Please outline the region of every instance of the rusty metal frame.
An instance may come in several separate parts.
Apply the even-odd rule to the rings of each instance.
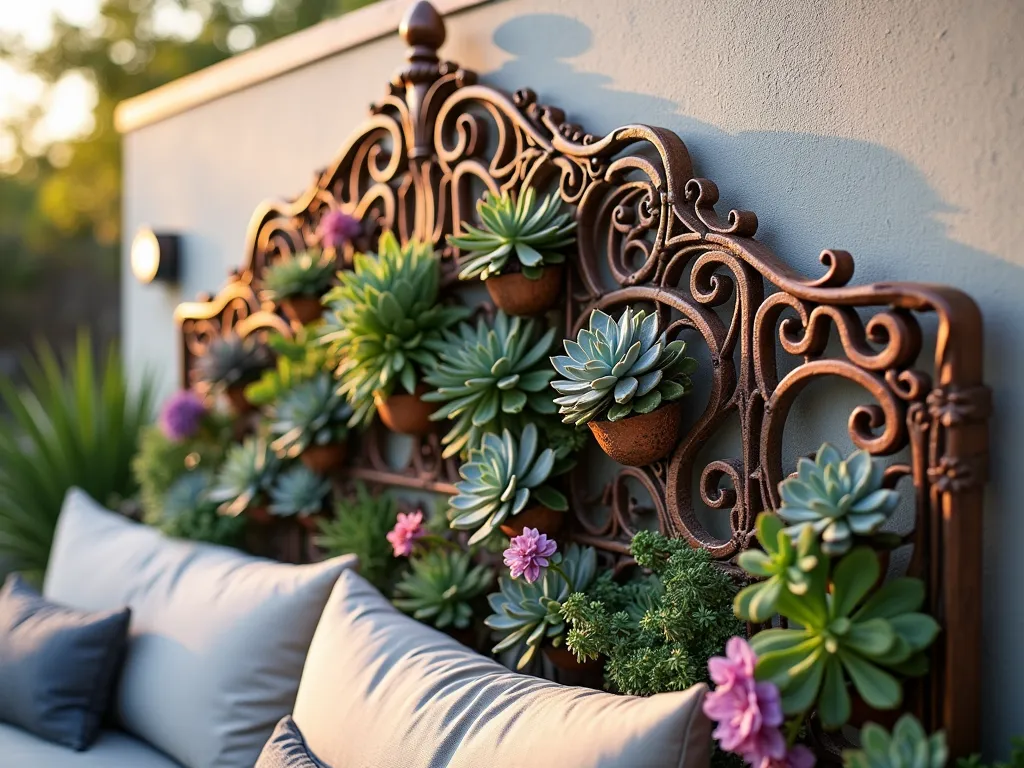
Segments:
[[[262,272],[271,261],[307,246],[324,211],[337,207],[406,239],[432,241],[444,258],[447,285],[453,290],[453,253],[444,238],[473,213],[473,201],[483,189],[498,191],[533,185],[557,189],[579,221],[578,253],[571,270],[565,304],[566,332],[575,332],[593,309],[640,301],[656,306],[673,334],[696,335],[710,350],[710,393],[706,407],[672,455],[654,466],[624,470],[595,498],[574,478],[574,536],[621,557],[636,524],[626,482],[647,489],[663,532],[681,536],[725,562],[750,545],[756,512],[778,505],[777,485],[784,476],[782,441],[789,411],[806,384],[825,377],[840,377],[862,387],[873,401],[850,412],[847,430],[854,444],[880,456],[905,451],[910,461],[889,467],[889,483],[908,477],[917,493],[910,571],[926,580],[930,610],[945,628],[934,648],[930,676],[912,691],[912,704],[929,728],[945,727],[954,757],[977,750],[980,742],[981,552],[982,498],[987,466],[990,395],[982,380],[982,319],[975,302],[955,288],[909,282],[851,286],[853,259],[845,250],[822,251],[823,276],[808,278],[791,269],[754,237],[758,218],[748,211],[717,212],[718,189],[712,181],[694,177],[687,148],[674,132],[645,125],[627,125],[602,137],[590,135],[525,89],[511,96],[476,81],[476,75],[436,56],[445,36],[443,21],[428,2],[415,3],[400,30],[409,47],[407,60],[363,126],[351,135],[334,162],[296,201],[267,203],[257,210],[249,227],[246,264],[217,299],[180,306],[185,383],[193,361],[213,334],[287,327],[258,296]],[[351,475],[386,485],[450,492],[456,466],[441,459],[436,435],[416,444],[405,467],[393,468],[385,461],[380,428],[370,433]],[[698,453],[730,417],[739,419],[743,455],[698,463]],[[696,500],[729,516],[731,533],[725,540],[711,535],[696,515]],[[604,501],[607,514],[592,516],[591,503]]]

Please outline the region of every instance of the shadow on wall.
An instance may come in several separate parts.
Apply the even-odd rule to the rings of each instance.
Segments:
[[[619,45],[615,40],[594,40],[590,29],[577,19],[555,14],[531,14],[507,21],[494,32],[494,43],[515,58],[485,76],[487,81],[510,91],[527,85],[537,90],[539,102],[561,106],[569,118],[597,135],[636,121],[673,129],[687,143],[698,175],[713,179],[721,190],[720,212],[734,207],[756,211],[761,223],[759,235],[784,261],[812,276],[823,272],[817,256],[824,247],[845,248],[855,254],[857,283],[900,280],[934,282],[957,286],[975,298],[983,310],[986,338],[986,381],[994,390],[996,417],[992,422],[992,464],[985,524],[985,639],[987,663],[985,735],[986,753],[1006,755],[1011,735],[1024,733],[1024,671],[1017,649],[1024,632],[1024,605],[1017,595],[1017,554],[1024,546],[1024,516],[1017,514],[1013,484],[1024,449],[1024,403],[1018,382],[1024,381],[1024,346],[1018,337],[1024,324],[1024,266],[1011,263],[1023,254],[990,254],[949,238],[943,217],[971,216],[970,201],[942,201],[919,169],[887,147],[858,140],[800,133],[747,131],[733,134],[681,114],[669,99],[614,89],[613,79],[605,74],[579,71],[568,61],[591,49]],[[819,411],[840,426],[849,412],[823,400],[810,406],[814,419]],[[679,92],[686,92],[686,80],[700,73],[665,73],[679,80]]]

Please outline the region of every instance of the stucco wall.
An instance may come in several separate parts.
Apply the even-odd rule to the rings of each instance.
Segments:
[[[928,280],[961,286],[984,306],[988,381],[995,390],[992,481],[985,521],[986,748],[1004,755],[1011,735],[1024,732],[1024,667],[1018,652],[1024,633],[1024,606],[1017,563],[1024,541],[1024,520],[1011,483],[1024,451],[1024,404],[1017,383],[1024,380],[1024,251],[1024,4],[1013,0],[937,0],[913,2],[674,0],[503,0],[450,17],[444,56],[480,73],[487,82],[512,90],[527,85],[596,134],[633,121],[670,127],[687,142],[699,174],[716,180],[723,194],[720,208],[741,207],[758,212],[759,236],[795,267],[818,275],[817,254],[825,247],[843,247],[855,253],[858,280]],[[263,198],[294,195],[329,161],[403,58],[403,43],[391,36],[133,132],[126,137],[126,240],[143,223],[184,233],[186,258],[181,293],[124,281],[124,342],[132,370],[157,369],[170,390],[177,382],[177,349],[171,315],[175,303],[218,288],[230,268],[239,264],[250,212]]]

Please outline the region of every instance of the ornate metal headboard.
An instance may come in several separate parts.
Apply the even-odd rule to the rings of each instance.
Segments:
[[[234,329],[241,334],[288,325],[258,298],[264,268],[278,257],[304,249],[325,210],[342,209],[400,237],[430,240],[444,257],[447,286],[454,291],[453,254],[445,239],[471,212],[481,190],[498,191],[526,184],[553,185],[577,212],[578,252],[566,290],[565,329],[574,333],[593,309],[640,301],[655,305],[670,328],[706,345],[711,363],[698,375],[709,379],[708,402],[668,460],[640,469],[624,468],[596,497],[574,478],[574,536],[621,558],[634,526],[627,485],[646,488],[663,532],[686,538],[725,562],[750,545],[755,514],[778,505],[777,485],[784,477],[783,436],[794,401],[810,382],[837,376],[865,389],[872,402],[852,409],[847,430],[854,444],[875,454],[909,456],[886,471],[890,485],[908,477],[917,493],[909,570],[928,584],[929,608],[945,629],[934,649],[930,675],[911,696],[927,727],[945,727],[954,756],[977,749],[979,743],[982,495],[986,471],[989,391],[982,383],[982,322],[976,303],[955,288],[902,282],[850,287],[854,261],[846,251],[822,251],[823,276],[809,279],[791,269],[754,237],[758,221],[752,212],[716,212],[716,184],[693,176],[687,148],[672,131],[643,125],[624,126],[603,137],[590,135],[528,89],[507,95],[436,55],[446,36],[442,20],[428,2],[418,2],[407,16],[400,33],[410,47],[406,62],[364,125],[350,136],[334,163],[293,203],[266,203],[255,212],[248,234],[247,261],[218,298],[180,306],[185,381],[209,337]],[[437,436],[424,438],[401,469],[384,460],[381,432],[371,432],[350,475],[383,484],[449,492],[457,466],[441,459]],[[739,423],[742,440],[739,456],[698,461],[698,454],[730,419]],[[730,534],[717,538],[698,519],[697,501],[728,515]]]

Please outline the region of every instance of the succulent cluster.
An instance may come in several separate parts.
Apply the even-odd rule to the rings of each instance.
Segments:
[[[451,419],[454,423],[442,441],[446,447],[442,455],[449,457],[479,445],[485,433],[498,433],[507,428],[517,433],[521,431],[523,420],[520,415],[533,417],[556,413],[556,408],[546,387],[554,374],[544,360],[554,339],[554,328],[540,335],[534,321],[510,317],[499,311],[490,325],[481,318],[475,327],[467,323],[461,324],[457,331],[445,333],[437,365],[424,379],[438,390],[422,395],[423,401],[447,403],[431,416],[431,420]]]
[[[347,422],[352,412],[345,398],[338,392],[336,382],[329,373],[321,371],[308,380],[283,393],[273,406],[270,433],[276,437],[271,446],[278,455],[289,458],[297,457],[310,446],[342,442],[348,434]]]
[[[664,332],[659,337],[657,315],[627,307],[617,322],[601,310],[594,310],[587,329],[581,330],[576,340],[564,340],[566,355],[552,356],[551,363],[563,378],[552,381],[551,386],[561,395],[554,400],[566,423],[581,425],[597,419],[616,421],[632,414],[650,413],[664,403],[679,399],[693,387],[689,376],[697,369],[697,361],[685,355],[685,343],[681,340],[667,342]]]
[[[764,550],[749,549],[740,553],[736,561],[747,573],[759,579],[741,590],[736,597],[736,610],[739,615],[746,616],[753,622],[766,622],[776,613],[779,596],[787,590],[798,596],[806,593],[810,586],[810,578],[821,559],[820,547],[814,531],[810,526],[805,526],[794,543],[779,517],[763,512],[756,520],[757,537]]]
[[[429,622],[439,629],[453,628],[464,629],[470,626],[473,614],[472,601],[483,594],[492,584],[494,576],[493,571],[485,565],[473,565],[470,553],[465,551],[433,550],[410,560],[410,569],[396,585],[394,603],[396,607],[421,621]]]
[[[398,512],[395,499],[386,494],[372,495],[363,483],[357,483],[352,496],[337,500],[335,514],[319,521],[320,534],[316,539],[316,544],[329,556],[354,554],[358,557],[360,574],[385,594],[390,594],[397,568],[401,562],[392,555],[392,547],[385,537],[395,524]]]
[[[263,279],[268,298],[277,302],[299,296],[309,296],[318,297],[327,290],[331,283],[335,268],[334,260],[325,258],[321,251],[304,251],[276,262],[265,271]]]
[[[196,372],[199,379],[212,387],[226,387],[243,386],[257,379],[270,364],[270,356],[267,348],[251,337],[243,338],[233,334],[212,341],[205,353],[196,363]]]
[[[945,768],[948,757],[948,749],[943,732],[928,736],[918,720],[909,713],[900,717],[891,734],[877,723],[867,723],[860,731],[860,749],[843,751],[843,763],[846,768]]]
[[[227,452],[224,462],[209,493],[210,500],[219,504],[221,513],[233,516],[239,515],[252,506],[261,502],[272,486],[280,469],[280,461],[264,439],[250,437],[241,443],[232,445]]]
[[[567,549],[559,565],[560,571],[553,568],[546,570],[541,578],[533,582],[503,577],[499,579],[499,592],[488,595],[488,601],[493,612],[484,622],[502,639],[491,649],[497,654],[514,650],[518,669],[525,667],[546,641],[557,647],[564,643],[565,621],[562,615],[562,604],[573,591],[585,591],[595,578],[597,565],[596,552],[592,547],[582,548],[573,543]]]
[[[507,519],[522,512],[531,501],[557,511],[568,509],[568,503],[563,494],[546,484],[555,463],[555,452],[550,448],[539,451],[537,427],[531,423],[524,428],[518,441],[506,428],[501,436],[491,433],[485,434],[480,447],[470,450],[468,461],[461,466],[459,472],[463,480],[456,484],[457,494],[451,498],[449,516],[451,528],[461,530],[476,530],[468,542],[474,544],[485,539]]]
[[[331,490],[331,483],[302,464],[292,467],[280,473],[269,490],[270,503],[269,508],[270,513],[279,516],[289,516],[308,517],[322,512],[327,498]]]
[[[463,280],[478,278],[482,280],[508,272],[513,265],[518,266],[526,279],[539,279],[545,266],[564,263],[565,250],[575,242],[574,233],[576,226],[571,214],[562,212],[558,195],[546,195],[538,205],[535,190],[529,186],[518,198],[508,191],[496,198],[487,193],[476,205],[481,227],[464,224],[459,236],[448,236],[448,242],[462,251],[459,277]]]
[[[276,363],[274,367],[263,372],[259,380],[247,386],[245,390],[246,399],[256,407],[269,405],[298,385],[314,378],[327,368],[333,370],[336,364],[332,362],[329,347],[321,342],[321,326],[303,326],[291,337],[278,333],[270,334],[266,343],[276,356]]]
[[[171,485],[162,501],[160,518],[155,522],[167,536],[230,546],[238,544],[245,526],[244,518],[219,515],[216,503],[210,499],[209,492],[213,479],[209,471],[193,470],[180,475]]]
[[[818,451],[814,460],[803,458],[799,459],[796,476],[783,481],[779,486],[782,503],[778,515],[791,525],[786,531],[795,538],[808,525],[821,540],[822,550],[829,555],[840,555],[850,550],[856,536],[866,537],[874,533],[887,521],[898,505],[899,497],[895,491],[882,488],[884,468],[865,451],[856,451],[844,460],[834,447],[826,443]]]
[[[422,372],[433,367],[443,346],[442,332],[468,315],[466,308],[438,304],[439,262],[429,243],[411,242],[402,247],[392,233],[386,232],[380,237],[378,255],[357,254],[353,270],[338,273],[339,284],[324,297],[334,317],[334,326],[323,340],[332,345],[340,363],[335,373],[341,384],[340,390],[355,409],[349,424],[369,423],[376,411],[374,395],[388,396],[398,384],[408,393],[413,393]]]

